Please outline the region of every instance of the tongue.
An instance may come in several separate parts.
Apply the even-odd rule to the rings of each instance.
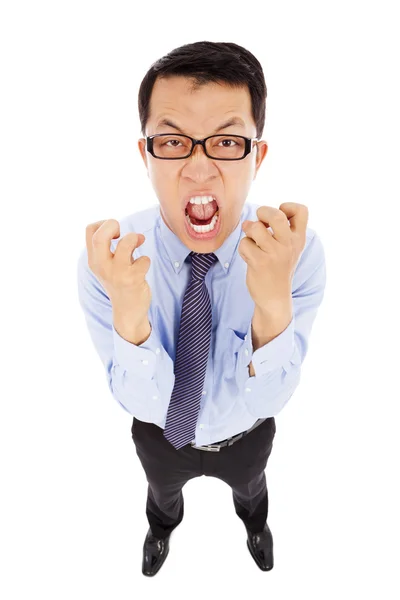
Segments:
[[[192,219],[196,219],[198,221],[206,221],[211,219],[218,209],[217,203],[214,199],[211,203],[203,204],[194,204],[188,203],[186,209],[187,212]]]

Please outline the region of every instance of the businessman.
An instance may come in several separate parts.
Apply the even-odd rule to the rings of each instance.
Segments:
[[[148,482],[146,513],[149,524],[143,547],[142,574],[155,576],[168,556],[171,532],[182,522],[184,510],[183,487],[188,480],[203,475],[217,477],[231,487],[234,509],[246,528],[248,550],[259,568],[266,571],[273,568],[273,538],[268,523],[268,495],[265,472],[276,430],[275,416],[283,409],[299,384],[301,367],[306,355],[312,326],[324,294],[326,275],[324,252],[319,236],[308,225],[308,207],[297,202],[285,202],[275,209],[262,197],[256,205],[245,200],[269,148],[262,138],[267,94],[262,66],[252,53],[235,43],[201,41],[174,49],[151,66],[140,84],[138,102],[142,136],[137,144],[158,202],[119,221],[110,218],[86,226],[86,245],[78,260],[79,298],[92,340],[104,366],[110,391],[121,407],[133,416],[131,434]]]

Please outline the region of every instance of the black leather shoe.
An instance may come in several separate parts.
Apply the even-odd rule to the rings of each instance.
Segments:
[[[169,539],[171,534],[165,538],[161,539],[156,537],[152,534],[151,528],[149,528],[148,532],[147,532],[143,548],[143,552],[142,573],[147,576],[154,576],[159,570],[163,564],[169,552]]]
[[[253,533],[247,530],[248,536],[247,545],[252,556],[259,568],[264,571],[272,570],[274,564],[273,553],[273,540],[271,532],[267,524],[265,524],[263,531],[259,533]]]

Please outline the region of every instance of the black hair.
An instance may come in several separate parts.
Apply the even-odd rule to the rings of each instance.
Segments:
[[[264,129],[267,91],[262,65],[250,51],[234,43],[223,42],[200,41],[178,47],[153,63],[141,82],[138,95],[138,108],[142,135],[145,136],[145,130],[149,115],[151,94],[156,79],[171,76],[182,76],[192,79],[192,90],[195,91],[199,87],[210,82],[224,83],[233,87],[242,87],[247,85],[251,96],[252,113],[256,126],[256,137],[260,139]]]

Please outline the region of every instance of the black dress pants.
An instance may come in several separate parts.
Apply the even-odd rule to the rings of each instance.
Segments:
[[[188,444],[178,450],[164,437],[162,428],[152,423],[144,422],[134,417],[131,429],[132,437],[139,458],[145,472],[148,483],[148,491],[146,513],[151,530],[156,537],[165,538],[179,525],[183,518],[184,510],[183,487],[189,480],[202,475],[216,477],[227,483],[231,487],[235,511],[248,530],[255,534],[262,531],[267,520],[268,512],[268,494],[264,470],[271,452],[276,429],[275,418],[271,417],[230,446],[224,446],[218,451],[197,450]]]

